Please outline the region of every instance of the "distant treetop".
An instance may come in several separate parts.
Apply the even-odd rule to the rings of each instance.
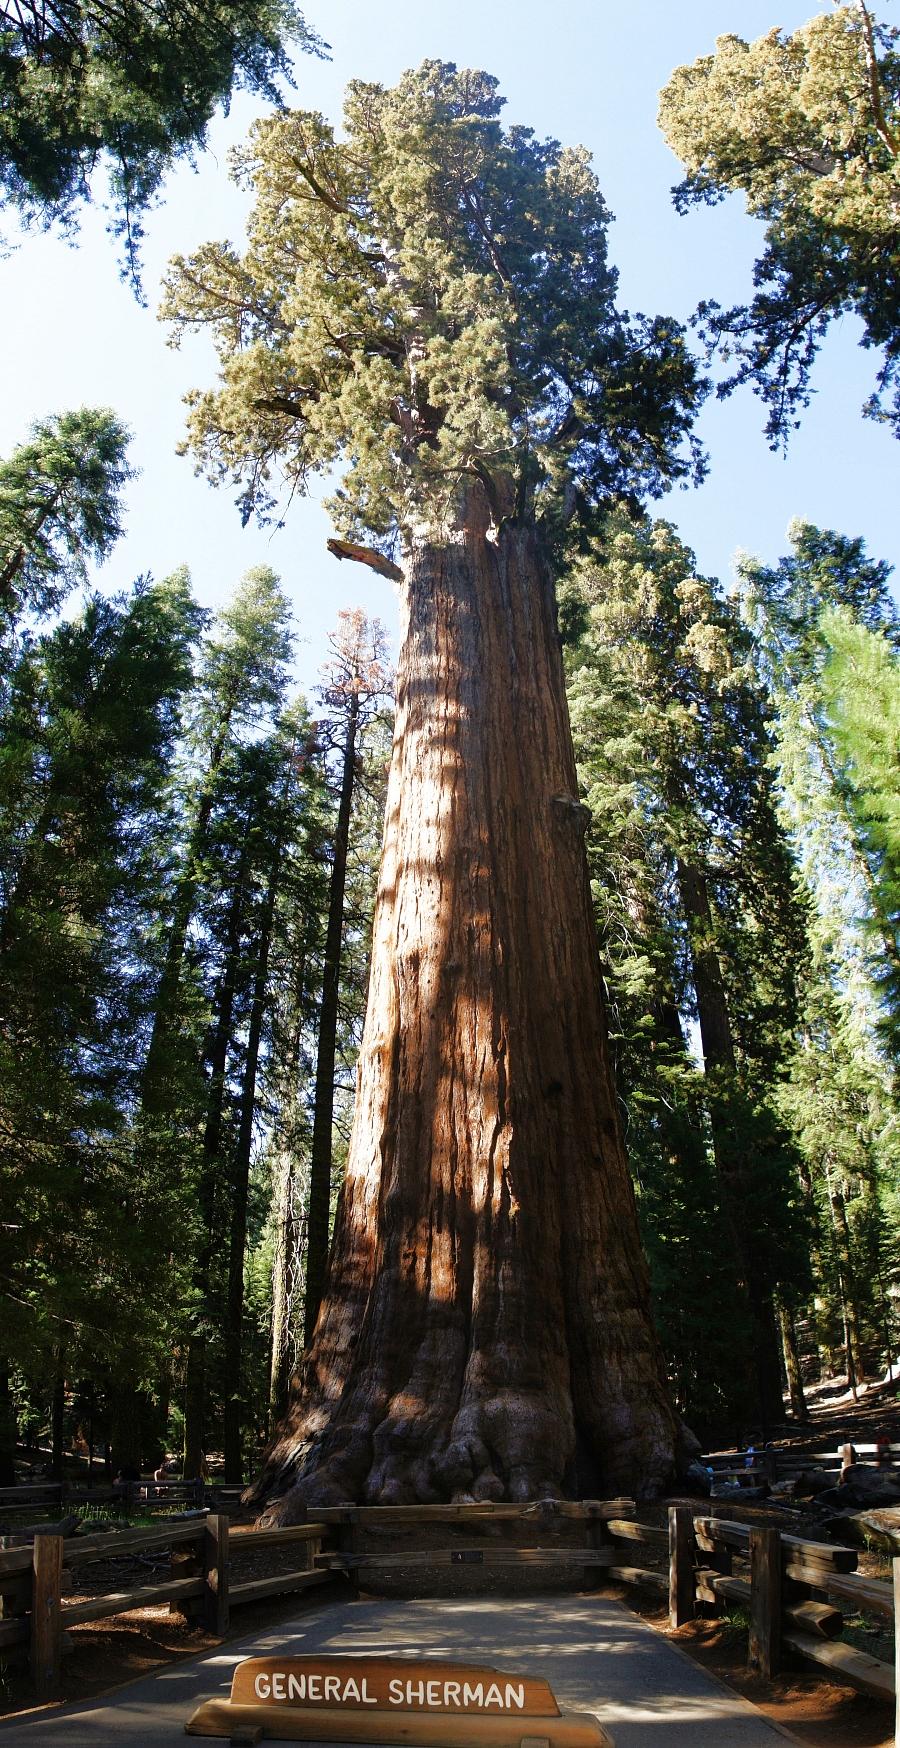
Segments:
[[[0,191],[27,223],[74,225],[78,204],[91,199],[95,174],[101,167],[107,174],[113,233],[125,240],[125,271],[137,284],[137,254],[142,233],[140,221],[171,163],[203,147],[209,122],[219,105],[227,109],[233,90],[243,87],[279,104],[278,78],[290,81],[290,48],[320,53],[325,47],[309,29],[293,0],[193,0],[189,5],[163,0],[0,0]]]
[[[900,32],[879,24],[862,0],[819,14],[789,36],[775,28],[751,44],[733,34],[718,38],[715,53],[676,69],[661,94],[660,125],[668,143],[686,167],[687,179],[673,192],[680,210],[742,190],[750,213],[766,222],[765,247],[755,266],[753,301],[725,311],[709,300],[698,309],[710,347],[732,362],[732,373],[719,392],[749,381],[768,406],[767,430],[774,447],[782,445],[809,399],[811,367],[830,322],[845,312],[855,312],[863,322],[862,346],[882,349],[883,362],[865,413],[888,422],[900,436],[900,258],[896,247],[900,217]]]

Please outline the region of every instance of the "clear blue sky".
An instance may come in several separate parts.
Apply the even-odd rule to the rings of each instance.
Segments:
[[[299,674],[311,685],[338,608],[358,603],[395,625],[391,585],[325,554],[329,527],[318,501],[294,502],[283,531],[242,530],[228,490],[212,491],[176,453],[185,390],[212,381],[212,353],[200,339],[173,353],[154,314],[160,276],[168,257],[212,237],[241,241],[243,201],[226,181],[226,150],[245,133],[255,106],[238,99],[228,120],[218,121],[196,172],[184,167],[168,180],[163,203],[148,221],[145,282],[150,308],[140,309],[118,279],[115,253],[99,211],[86,215],[76,249],[48,235],[31,235],[0,264],[4,317],[0,339],[0,453],[22,438],[33,418],[72,406],[110,404],[135,432],[133,457],[143,472],[130,491],[127,536],[99,577],[104,586],[123,587],[141,570],[160,575],[186,561],[203,602],[215,606],[249,565],[267,561],[280,572],[294,602],[301,639]],[[601,0],[377,0],[308,0],[307,19],[332,45],[331,62],[298,58],[296,102],[339,120],[343,87],[353,76],[392,83],[403,69],[431,56],[483,67],[497,75],[508,100],[506,118],[592,150],[602,189],[616,217],[610,238],[626,307],[687,317],[704,295],[725,303],[745,297],[762,232],[735,201],[679,219],[668,192],[680,173],[656,129],[657,92],[674,66],[711,50],[720,32],[753,37],[776,25],[791,30],[817,10],[814,4],[769,0],[633,0],[629,8]],[[900,561],[892,485],[900,456],[896,441],[859,414],[874,375],[875,357],[860,350],[858,325],[848,318],[828,343],[814,376],[817,394],[786,459],[769,454],[762,431],[763,409],[750,391],[707,406],[699,426],[713,465],[701,490],[674,493],[661,508],[696,550],[701,570],[728,578],[735,549],[743,547],[772,560],[785,548],[785,527],[795,514],[864,537],[875,555]]]

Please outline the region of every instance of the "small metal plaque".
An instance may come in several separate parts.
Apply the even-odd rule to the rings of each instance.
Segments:
[[[452,1563],[479,1565],[484,1563],[483,1550],[451,1550],[450,1558]]]

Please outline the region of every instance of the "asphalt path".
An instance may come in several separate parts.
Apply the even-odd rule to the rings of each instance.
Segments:
[[[98,1700],[42,1710],[0,1722],[0,1741],[35,1748],[167,1748],[182,1739],[185,1720],[203,1699],[228,1697],[234,1664],[247,1656],[349,1654],[449,1659],[496,1666],[500,1671],[547,1678],[561,1708],[592,1712],[613,1735],[617,1748],[776,1748],[786,1737],[758,1711],[716,1681],[623,1605],[606,1599],[554,1595],[544,1597],[395,1601],[366,1599],[311,1608],[272,1629],[223,1646],[220,1651],[172,1665]]]

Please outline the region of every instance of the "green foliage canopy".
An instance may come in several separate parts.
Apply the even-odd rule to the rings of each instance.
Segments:
[[[724,310],[707,301],[698,310],[711,347],[720,346],[735,368],[719,394],[750,381],[768,407],[767,430],[774,447],[782,443],[808,400],[811,366],[830,322],[850,310],[863,322],[863,346],[883,349],[884,361],[865,411],[888,422],[900,436],[900,257],[897,244],[900,205],[900,57],[895,48],[898,32],[875,23],[865,5],[858,1],[818,15],[791,35],[775,29],[751,44],[732,34],[718,38],[715,54],[676,69],[660,96],[660,124],[668,143],[687,168],[687,177],[674,194],[681,209],[743,191],[750,212],[766,223],[765,247],[753,271],[756,294],[750,303]]]
[[[320,47],[292,0],[194,0],[190,6],[166,0],[0,0],[0,189],[26,220],[72,222],[77,203],[90,198],[92,176],[99,163],[107,170],[115,217],[112,230],[127,241],[129,271],[134,271],[140,234],[139,216],[153,198],[169,165],[203,145],[212,113],[240,86],[279,102],[276,80],[289,76],[288,44],[312,50]]]
[[[209,329],[219,351],[221,387],[190,396],[189,442],[202,471],[239,484],[244,515],[271,513],[276,499],[271,470],[278,460],[292,489],[303,489],[313,473],[343,465],[343,479],[329,506],[341,533],[384,537],[445,523],[461,483],[479,478],[501,514],[540,513],[552,520],[611,491],[658,492],[701,466],[687,435],[702,388],[678,324],[662,318],[627,318],[615,308],[616,273],[606,258],[608,216],[585,151],[537,141],[529,129],[502,128],[496,79],[430,60],[391,89],[356,81],[348,87],[342,141],[318,113],[283,113],[257,123],[236,161],[237,177],[255,193],[245,253],[212,241],[171,265],[162,314],[174,324],[174,344],[185,329]]]
[[[40,615],[56,610],[69,590],[87,579],[87,561],[102,562],[122,533],[122,491],[134,474],[125,457],[130,434],[110,409],[85,408],[49,417],[34,424],[27,442],[18,446],[7,460],[0,462],[0,629],[25,609]]]
[[[754,662],[778,714],[774,753],[781,791],[802,867],[822,909],[831,912],[833,945],[842,933],[848,944],[837,948],[839,958],[847,958],[849,941],[861,917],[867,918],[871,946],[893,968],[892,977],[900,973],[900,953],[890,897],[881,880],[883,856],[872,834],[854,765],[855,756],[870,762],[856,721],[855,751],[839,741],[842,721],[852,735],[849,711],[871,712],[876,691],[868,698],[850,647],[861,638],[861,666],[878,661],[870,677],[882,687],[885,708],[900,646],[900,622],[888,588],[890,566],[867,557],[864,541],[797,521],[790,530],[793,551],[770,568],[745,555],[738,565],[744,615],[753,632]],[[844,659],[831,645],[825,627],[850,639]],[[842,703],[836,696],[837,674],[848,695]],[[833,895],[826,904],[822,895],[829,886]],[[888,767],[895,749],[888,744]],[[889,718],[878,727],[889,731]]]

